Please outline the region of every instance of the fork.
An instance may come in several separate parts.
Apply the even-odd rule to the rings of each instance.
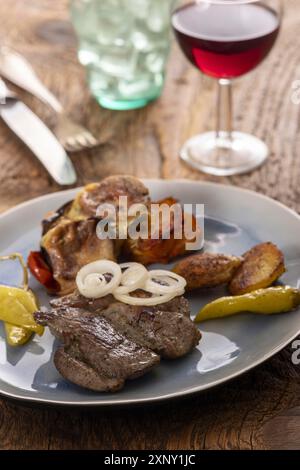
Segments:
[[[99,140],[92,135],[86,128],[70,119],[59,100],[46,88],[36,74],[29,62],[20,54],[4,46],[0,48],[0,74],[14,84],[30,93],[44,103],[50,106],[57,113],[57,121],[54,131],[57,137],[66,150],[70,152],[75,152],[90,148],[96,147],[100,144]]]

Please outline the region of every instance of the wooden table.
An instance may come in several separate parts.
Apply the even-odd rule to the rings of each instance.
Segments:
[[[77,62],[75,40],[69,23],[66,0],[9,0],[0,0],[1,41],[16,48],[30,60],[44,81],[60,98],[71,115],[91,128],[104,144],[100,148],[72,156],[82,184],[97,180],[111,174],[129,173],[142,177],[181,178],[218,181],[252,189],[276,198],[296,210],[300,211],[300,107],[291,102],[292,82],[300,78],[300,49],[299,45],[300,15],[299,0],[286,0],[286,15],[281,37],[273,53],[260,69],[236,83],[235,98],[235,125],[241,130],[253,133],[267,141],[271,151],[270,159],[264,167],[248,175],[220,180],[192,171],[178,160],[178,151],[182,143],[196,132],[212,129],[214,110],[214,84],[191,68],[174,45],[165,92],[159,101],[142,110],[119,113],[100,109],[89,95],[85,82],[84,71]],[[91,411],[36,408],[28,408],[4,399],[0,400],[0,449],[256,449],[300,448],[300,366],[293,366],[291,360],[292,349],[288,347],[274,358],[252,372],[220,388],[189,400],[148,408]],[[4,125],[0,123],[0,211],[27,199],[59,190],[38,162],[10,132]],[[25,94],[20,95],[51,127],[56,117],[42,104]]]

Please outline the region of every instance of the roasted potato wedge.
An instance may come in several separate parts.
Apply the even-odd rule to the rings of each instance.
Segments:
[[[206,253],[195,254],[184,259],[174,266],[173,271],[186,279],[187,283],[187,290],[192,290],[200,288],[208,288],[229,283],[236,271],[240,266],[242,262],[242,258],[220,254]]]
[[[185,243],[182,243],[182,240],[176,240],[172,239],[168,240],[151,240],[150,238],[145,240],[143,239],[134,240],[130,239],[126,241],[124,251],[130,258],[130,259],[143,264],[146,266],[151,264],[158,263],[166,264],[172,259],[185,253]]]
[[[194,240],[187,240],[184,236],[180,239],[176,239],[174,235],[174,222],[172,227],[172,222],[171,220],[170,239],[164,238],[164,228],[161,221],[159,221],[159,233],[157,237],[153,238],[152,239],[149,233],[149,238],[145,239],[140,238],[138,239],[127,239],[123,247],[123,254],[133,260],[146,265],[157,263],[167,263],[171,260],[186,253],[186,244]],[[179,202],[175,199],[171,197],[159,201],[155,204],[165,204],[171,206]],[[197,222],[194,216],[192,215],[185,214],[184,217],[191,217],[192,219],[191,224],[194,232],[197,230],[199,234],[201,229],[197,226]],[[149,215],[149,229],[150,229],[152,222],[150,212]]]
[[[282,253],[277,246],[269,242],[257,245],[247,252],[244,256],[244,260],[241,266],[235,274],[232,279],[229,286],[230,293],[233,295],[240,295],[261,289],[269,287],[285,272],[284,257]]]

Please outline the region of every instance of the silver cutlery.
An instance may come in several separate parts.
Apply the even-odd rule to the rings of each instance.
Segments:
[[[0,116],[7,125],[32,151],[44,166],[56,182],[61,185],[73,185],[77,179],[74,167],[64,149],[54,135],[38,117],[20,100],[15,93],[8,89],[4,81],[0,79]]]
[[[58,100],[43,84],[36,74],[29,62],[20,54],[4,46],[0,48],[0,74],[14,84],[30,93],[52,108],[57,114],[57,122],[54,131],[57,137],[66,150],[72,152],[79,151],[88,148],[93,148],[101,143],[86,128],[75,122],[68,117],[62,105]]]

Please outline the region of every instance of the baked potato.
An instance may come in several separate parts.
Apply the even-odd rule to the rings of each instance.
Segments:
[[[164,238],[164,230],[165,230],[161,219],[157,225],[159,232],[156,236],[151,238],[151,234],[149,233],[149,238],[145,239],[141,238],[136,239],[128,238],[125,242],[123,248],[123,254],[127,257],[134,261],[147,265],[158,263],[166,264],[171,260],[186,253],[186,244],[195,241],[193,240],[187,240],[184,235],[179,239],[175,238],[174,216],[171,220],[171,226],[167,225],[166,229],[171,237],[167,238]],[[198,230],[200,236],[200,229],[194,216],[186,213],[182,216],[182,225],[188,216],[192,218],[191,225],[193,231]],[[155,203],[161,205],[165,204],[171,207],[179,202],[175,198],[169,197]],[[149,218],[148,223],[150,232],[150,227],[154,224],[149,211]]]
[[[240,295],[261,289],[269,287],[285,272],[284,256],[277,246],[270,242],[257,245],[250,250],[243,256],[244,260],[242,264],[233,277],[229,285],[229,290],[232,295]]]
[[[187,283],[187,290],[192,290],[200,288],[207,288],[214,287],[219,285],[226,284],[231,280],[237,269],[241,266],[242,258],[220,254],[206,253],[200,253],[188,257],[180,261],[172,270],[186,279]]]

